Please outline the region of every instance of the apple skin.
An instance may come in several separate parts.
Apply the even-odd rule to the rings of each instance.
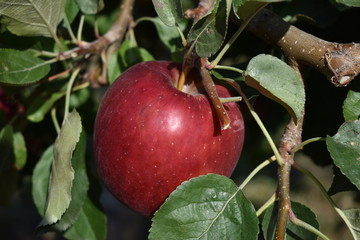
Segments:
[[[188,94],[178,90],[174,85],[181,71],[181,65],[163,61],[152,61],[137,64],[126,71],[109,87],[102,100],[96,118],[94,132],[94,150],[98,171],[101,179],[112,194],[131,209],[146,216],[152,216],[173,190],[184,181],[194,177],[210,173],[221,174],[229,177],[232,173],[240,156],[244,140],[244,124],[242,115],[237,103],[228,103],[224,104],[231,121],[231,129],[221,130],[220,123],[207,96],[202,93],[196,93]],[[231,97],[230,93],[224,86],[216,85],[217,90],[220,97]]]

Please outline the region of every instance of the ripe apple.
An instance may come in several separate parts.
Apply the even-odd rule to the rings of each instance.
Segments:
[[[94,133],[94,151],[99,175],[106,186],[119,200],[132,209],[146,216],[151,216],[160,206],[172,191],[184,181],[196,176],[212,173],[230,176],[234,169],[240,156],[244,139],[244,124],[242,115],[237,104],[233,102],[224,104],[231,121],[231,129],[221,130],[220,122],[207,96],[198,84],[185,85],[182,92],[175,87],[181,71],[181,65],[163,61],[152,61],[140,63],[132,67],[122,74],[109,88],[102,99],[96,119]],[[217,90],[220,97],[231,97],[229,92],[224,86],[216,85]],[[200,78],[195,72],[189,78]]]

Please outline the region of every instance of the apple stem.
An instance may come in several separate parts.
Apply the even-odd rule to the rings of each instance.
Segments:
[[[183,69],[180,76],[177,84],[177,88],[178,90],[182,91],[185,81],[187,73],[187,72],[186,68],[183,68]]]
[[[242,97],[240,96],[236,96],[238,97],[234,97],[222,98],[220,96],[219,100],[220,98],[221,103],[236,102],[242,101]]]
[[[203,85],[207,93],[218,116],[221,123],[222,130],[230,129],[230,125],[231,121],[217,93],[215,85],[211,77],[209,70],[206,68],[207,60],[203,58],[201,58],[200,73]]]

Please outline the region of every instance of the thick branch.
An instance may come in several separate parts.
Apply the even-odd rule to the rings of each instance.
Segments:
[[[297,28],[284,21],[278,16],[269,10],[264,8],[250,23],[247,29],[260,38],[281,49],[288,58],[302,64],[315,68],[321,72],[336,86],[343,86],[348,84],[360,71],[360,44],[352,43],[343,44],[330,42],[320,39]]]

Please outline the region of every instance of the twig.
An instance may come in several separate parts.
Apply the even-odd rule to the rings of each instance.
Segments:
[[[62,60],[71,58],[76,57],[80,55],[84,55],[94,53],[99,53],[103,49],[107,47],[117,41],[121,40],[124,35],[126,29],[128,25],[132,18],[131,17],[133,6],[135,0],[123,0],[120,6],[120,10],[116,20],[114,22],[108,31],[101,37],[94,41],[75,48],[67,51],[60,54],[59,58]]]
[[[275,14],[267,9],[263,9],[253,19],[248,25],[247,29],[260,38],[281,49],[288,58],[294,60],[300,64],[304,64],[314,68],[321,72],[336,86],[345,86],[360,73],[360,44],[356,43],[346,43],[344,44],[326,41],[305,32],[291,25]]]
[[[288,222],[289,211],[291,210],[290,193],[290,175],[291,167],[294,161],[294,154],[292,151],[295,147],[300,145],[302,141],[302,128],[304,116],[304,110],[302,113],[302,117],[295,123],[294,119],[291,119],[285,130],[281,140],[279,150],[281,156],[283,160],[283,164],[279,166],[278,171],[278,190],[279,206],[278,213],[275,236],[275,240],[281,240],[285,239],[287,220]],[[302,77],[297,65],[293,63],[292,65],[293,69],[298,73],[302,80]]]

